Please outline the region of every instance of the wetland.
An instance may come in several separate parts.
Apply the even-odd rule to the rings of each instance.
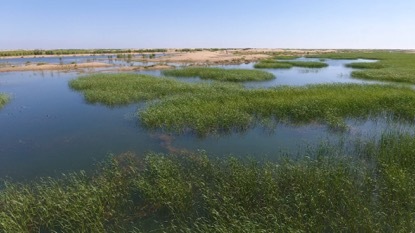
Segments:
[[[109,59],[107,55],[95,59],[111,66],[85,69],[8,71],[0,73],[0,143],[0,177],[4,179],[0,196],[0,232],[49,230],[54,231],[83,229],[87,231],[144,231],[249,232],[273,230],[284,231],[411,231],[415,229],[414,214],[415,204],[414,141],[415,93],[412,85],[415,81],[415,54],[392,51],[351,51],[332,53],[286,52],[218,51],[194,52],[205,56],[190,63],[184,52],[176,51],[171,54],[164,50],[152,58],[120,56]],[[15,66],[46,61],[26,58],[1,59],[3,66]],[[142,68],[121,73],[119,67],[139,67],[160,64],[169,66],[168,70]],[[75,56],[77,65],[92,61],[90,56]],[[45,62],[58,64],[60,59],[55,57]],[[209,55],[213,60],[202,62]]]

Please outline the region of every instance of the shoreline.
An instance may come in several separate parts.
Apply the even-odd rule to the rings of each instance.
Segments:
[[[340,52],[344,50],[326,49],[257,49],[251,48],[249,49],[224,49],[216,50],[210,49],[200,50],[198,49],[186,51],[180,51],[180,49],[168,49],[167,52],[159,52],[127,53],[135,56],[130,59],[118,58],[114,58],[122,61],[145,62],[155,63],[154,65],[146,66],[123,66],[99,62],[93,62],[87,61],[74,64],[64,64],[48,63],[39,65],[35,64],[27,64],[23,62],[19,64],[15,65],[4,63],[0,63],[0,72],[59,70],[68,71],[89,68],[108,68],[112,70],[121,72],[126,71],[149,70],[153,70],[170,69],[174,68],[176,64],[187,66],[229,65],[236,64],[246,64],[273,57],[274,56],[303,56]],[[60,55],[22,56],[0,57],[1,62],[8,59],[31,58],[54,58],[65,57],[112,56],[116,56],[121,54],[107,53],[109,54],[80,54]],[[163,54],[164,56],[149,58],[137,56],[135,55],[147,55],[150,54]],[[411,53],[415,52],[407,50],[406,52]]]

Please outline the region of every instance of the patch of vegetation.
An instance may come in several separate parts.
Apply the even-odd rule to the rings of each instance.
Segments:
[[[356,62],[354,63],[350,63],[345,65],[345,66],[350,68],[365,69],[379,69],[384,68],[384,65],[382,63],[378,62]]]
[[[122,73],[118,74],[95,74],[82,77],[70,81],[69,86],[74,89],[82,92],[89,103],[100,103],[111,106],[129,104],[144,101],[158,99],[164,99],[168,97],[187,94],[191,95],[208,90],[213,92],[228,91],[241,87],[234,84],[221,83],[203,84],[192,84],[178,81],[172,78],[168,78],[156,77],[148,75],[141,75],[135,74]]]
[[[278,60],[293,60],[299,58],[299,56],[289,55],[276,55],[272,58]]]
[[[344,119],[351,117],[358,118],[374,116],[386,112],[397,118],[412,120],[415,116],[415,105],[409,103],[415,103],[415,93],[412,89],[389,86],[375,85],[336,84],[330,85],[320,85],[304,87],[281,87],[263,90],[256,90],[236,89],[225,92],[202,91],[192,95],[184,95],[176,96],[151,105],[140,112],[141,122],[151,128],[159,128],[180,133],[190,130],[202,135],[213,133],[219,133],[233,131],[242,131],[266,119],[298,124],[317,122],[325,123],[334,128],[344,125]]]
[[[314,68],[323,68],[328,66],[328,64],[321,62],[303,61],[286,61],[285,63],[291,64],[293,66],[297,67]]]
[[[185,68],[173,70],[166,70],[162,72],[165,76],[184,77],[199,77],[202,79],[207,79],[223,81],[239,82],[250,81],[259,81],[275,79],[275,77],[273,74],[263,71],[254,70],[238,69],[225,69],[221,68],[199,67],[193,67],[191,68]]]
[[[159,99],[140,112],[141,121],[146,127],[181,133],[191,131],[201,135],[224,132],[244,130],[266,119],[292,123],[308,123],[317,121],[335,128],[344,126],[344,118],[352,117],[356,118],[377,116],[386,112],[393,117],[405,120],[413,120],[415,116],[415,93],[411,88],[380,85],[337,84],[323,85],[316,85],[304,87],[279,87],[271,89],[246,89],[239,85],[224,83],[208,83],[201,84],[187,83],[172,79],[133,74],[97,74],[70,81],[71,87],[82,92],[88,102],[112,105],[132,103],[146,100]]]
[[[354,65],[350,64],[351,67],[356,68],[367,68],[367,70],[352,71],[352,77],[364,79],[386,81],[400,82],[411,83],[415,83],[415,62],[415,54],[411,53],[398,52],[394,51],[370,51],[368,52],[353,52],[335,53],[316,55],[318,57],[334,59],[357,59],[359,58],[380,60],[375,63],[364,63],[365,65],[359,63]]]
[[[4,107],[9,101],[10,100],[8,96],[4,94],[0,93],[0,109]]]
[[[357,141],[352,152],[347,152],[324,145],[308,152],[301,159],[262,163],[236,159],[210,158],[204,154],[185,156],[169,156],[150,154],[142,161],[131,155],[110,158],[90,177],[81,172],[64,176],[59,179],[45,178],[26,185],[7,181],[0,193],[0,232],[207,232],[404,232],[415,231],[415,173],[413,169],[415,165],[415,139],[410,135],[399,135],[385,134],[380,141]]]
[[[293,67],[294,66],[288,63],[279,62],[271,60],[264,60],[259,62],[254,65],[254,68],[263,69],[288,69]]]
[[[265,59],[267,60],[262,60],[253,66],[256,68],[280,68],[284,69],[293,67],[293,66],[297,67],[316,68],[323,68],[328,66],[328,64],[322,62],[302,61],[280,61]]]

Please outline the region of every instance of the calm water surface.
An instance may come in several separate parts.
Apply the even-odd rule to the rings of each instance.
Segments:
[[[141,126],[136,114],[137,110],[145,107],[145,104],[134,104],[124,107],[111,108],[101,105],[92,105],[85,102],[81,94],[68,88],[68,81],[79,76],[78,73],[46,72],[24,72],[0,73],[0,92],[9,94],[12,98],[11,102],[0,111],[0,178],[9,177],[16,179],[29,179],[40,176],[52,176],[82,169],[87,170],[110,154],[117,154],[129,151],[142,155],[150,151],[167,153],[182,150],[191,151],[204,150],[216,156],[226,156],[230,155],[249,156],[261,159],[275,159],[280,152],[296,153],[304,150],[311,145],[316,145],[323,141],[337,142],[345,138],[364,137],[378,137],[383,130],[399,127],[407,131],[413,131],[413,126],[391,123],[381,118],[375,121],[365,120],[357,121],[352,119],[347,122],[351,129],[346,133],[334,132],[323,125],[315,124],[299,126],[277,125],[273,130],[255,127],[245,132],[210,136],[200,138],[193,135],[169,135],[148,131]],[[344,64],[352,61],[338,60],[327,60],[329,67],[316,70],[301,68],[295,68],[288,70],[267,70],[277,75],[277,80],[262,82],[252,82],[245,85],[252,88],[282,85],[301,85],[338,82],[345,83],[374,83],[350,78],[351,69],[345,68]],[[252,68],[253,63],[234,66],[224,66],[228,68]],[[145,71],[144,73],[160,76],[160,71]]]

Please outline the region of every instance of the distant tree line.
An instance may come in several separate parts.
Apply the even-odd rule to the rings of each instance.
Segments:
[[[87,54],[119,54],[124,53],[122,54],[129,53],[148,53],[163,52],[167,52],[167,49],[140,49],[136,50],[132,49],[124,50],[126,49],[94,49],[90,50],[82,49],[68,49],[46,50],[41,50],[35,49],[37,50],[16,50],[4,51],[0,51],[0,57],[17,56],[28,56],[33,55],[37,56],[46,55],[64,55]]]

